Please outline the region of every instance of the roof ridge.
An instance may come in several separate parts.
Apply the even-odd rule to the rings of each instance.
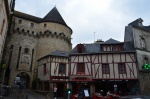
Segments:
[[[15,10],[14,13],[15,14],[24,14],[29,16],[38,18],[42,19],[43,18],[39,17],[29,14],[25,13]]]
[[[14,12],[14,16],[28,20],[39,23],[40,21],[41,23],[42,18],[38,17],[28,14],[18,11],[15,10]]]

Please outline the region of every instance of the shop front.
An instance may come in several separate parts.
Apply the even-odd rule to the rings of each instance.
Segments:
[[[139,84],[138,80],[94,80],[94,83],[93,83],[95,86],[95,93],[100,93],[101,89],[103,92],[105,97],[107,95],[105,94],[109,91],[113,94],[118,94],[122,96],[127,95],[134,95],[138,93],[139,93]]]
[[[91,80],[88,78],[81,77],[83,78],[79,77],[81,78],[77,77],[75,78],[73,78],[70,82],[72,90],[72,96],[75,97],[81,97],[81,98],[85,97],[85,92],[84,94],[85,90],[89,93],[89,97],[90,96],[92,83],[91,84]]]

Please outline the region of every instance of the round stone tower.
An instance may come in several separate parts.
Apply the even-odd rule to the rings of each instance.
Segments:
[[[32,82],[35,77],[36,73],[37,65],[37,60],[57,50],[62,51],[68,51],[68,52],[72,49],[71,38],[72,32],[71,28],[67,25],[61,16],[56,7],[54,7],[44,18],[40,18],[30,15],[21,12],[15,11],[12,24],[11,27],[11,31],[8,35],[5,46],[5,50],[4,51],[5,53],[3,57],[4,62],[6,63],[8,67],[6,71],[7,75],[6,74],[6,79],[9,79],[9,84],[13,84],[16,76],[20,77],[22,81],[24,81],[26,85],[26,87],[31,87]]]

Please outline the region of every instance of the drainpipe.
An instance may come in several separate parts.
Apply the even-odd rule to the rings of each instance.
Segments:
[[[14,12],[15,4],[15,0],[12,1],[12,6],[10,12],[10,17],[8,27],[7,36],[10,32],[11,24],[12,24],[12,20]]]

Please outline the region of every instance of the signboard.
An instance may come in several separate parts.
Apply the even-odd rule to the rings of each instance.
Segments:
[[[89,97],[89,93],[88,90],[84,90],[85,97]]]

